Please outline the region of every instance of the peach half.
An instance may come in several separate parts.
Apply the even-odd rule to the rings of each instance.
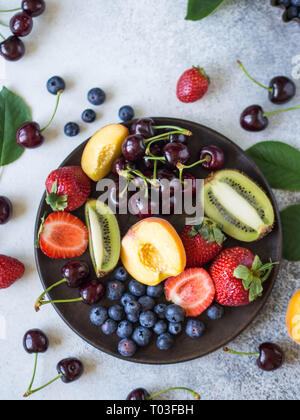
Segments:
[[[184,271],[186,264],[186,253],[182,241],[173,226],[166,220],[159,218],[148,218],[134,225],[128,232],[122,241],[121,258],[124,266],[131,276],[136,280],[146,285],[155,286],[170,277],[176,276],[180,274]]]
[[[293,297],[290,302],[289,305],[287,313],[286,322],[288,331],[290,336],[293,340],[299,344],[300,344],[300,289]]]
[[[111,124],[98,131],[88,142],[85,148],[82,156],[81,165],[83,170],[89,178],[96,182],[102,179],[110,173],[112,164],[117,158],[121,156],[121,151],[124,140],[129,136],[129,132],[127,128],[120,124]]]

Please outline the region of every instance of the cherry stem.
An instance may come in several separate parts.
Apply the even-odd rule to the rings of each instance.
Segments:
[[[35,377],[37,368],[37,365],[38,353],[35,353],[35,359],[33,375],[29,386],[25,394],[25,395],[29,395],[31,391],[32,386],[34,382]]]
[[[50,120],[46,126],[42,129],[40,131],[41,133],[45,131],[51,124],[56,114],[58,108],[60,97],[63,92],[63,90],[60,90],[57,94],[56,106],[55,107],[54,111]]]
[[[0,13],[7,13],[20,11],[23,9],[21,8],[15,8],[17,9],[2,10],[0,10]]]
[[[287,109],[281,110],[277,110],[272,112],[266,113],[263,114],[263,117],[267,117],[273,115],[277,115],[275,114],[286,112],[300,109],[300,106],[295,106],[297,107],[292,107]]]
[[[176,126],[171,126],[165,125],[167,126],[155,126],[151,127],[155,130],[168,129],[174,130],[178,131],[176,130],[183,132],[181,131],[186,131],[186,130],[180,127]],[[167,132],[166,134],[168,134]]]
[[[188,388],[184,387],[172,387],[152,395],[153,396],[147,397],[147,400],[151,400],[156,397],[167,392],[175,390],[185,390],[191,393],[196,400],[200,400],[200,395],[196,392]]]
[[[57,377],[50,381],[46,384],[42,386],[37,389],[33,390],[28,390],[24,395],[25,399],[26,398],[35,393],[45,388],[53,383],[59,379],[63,377],[63,374],[58,375]]]
[[[153,178],[155,180],[157,180],[157,172],[158,164],[158,160],[155,160],[154,163]]]
[[[154,137],[148,139],[144,141],[145,144],[152,143],[156,142],[156,141],[165,139],[169,137],[170,135],[175,134],[183,134],[189,136],[193,135],[192,134],[191,131],[184,129],[176,127],[176,130],[174,131],[167,132]]]
[[[6,38],[2,35],[4,34],[0,33],[0,36],[5,42]]]
[[[78,299],[62,300],[58,300],[44,301],[40,302],[40,306],[43,306],[51,303],[55,304],[60,303],[68,303],[83,302],[83,298],[76,298]]]
[[[245,68],[241,62],[242,61],[239,61],[237,62],[240,68],[248,78],[254,82],[256,84],[262,88],[269,91],[269,92],[273,92],[273,88],[269,88],[265,86],[260,83],[255,79],[247,72]]]
[[[261,355],[258,353],[251,353],[237,352],[229,349],[229,348],[226,347],[222,350],[225,352],[229,354],[244,356],[254,357],[258,357]]]
[[[0,22],[0,25],[5,27],[8,28],[9,28],[9,25],[6,24],[2,22]]]
[[[38,312],[40,308],[41,305],[42,307],[42,301],[44,300],[44,296],[53,289],[57,286],[59,285],[67,282],[67,279],[65,278],[54,284],[44,291],[38,298],[35,304],[35,308],[36,312]]]
[[[180,163],[177,164],[177,168],[179,171],[180,175],[179,177],[181,182],[182,182],[182,178],[183,172],[185,169],[190,169],[196,166],[205,162],[210,162],[212,157],[208,156],[206,158],[198,161],[190,165],[184,165]]]

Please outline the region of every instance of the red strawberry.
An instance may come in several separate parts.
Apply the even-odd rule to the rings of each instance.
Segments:
[[[4,255],[0,255],[0,289],[4,289],[10,287],[15,281],[19,279],[23,276],[25,269],[24,265],[16,259]]]
[[[180,101],[186,103],[190,103],[195,102],[199,100],[207,93],[210,83],[210,79],[205,72],[203,68],[197,67],[193,67],[193,68],[185,72],[180,78],[177,85],[177,96]]]
[[[212,264],[210,268],[210,274],[215,284],[216,290],[216,302],[225,306],[243,306],[247,305],[263,294],[263,283],[269,276],[272,270],[273,262],[263,265],[259,257],[252,254],[248,249],[237,247],[222,251]]]
[[[47,196],[46,201],[51,207],[53,211],[74,211],[83,205],[88,198],[91,192],[91,184],[89,179],[87,176],[79,166],[70,166],[68,167],[64,167],[53,171],[47,178],[46,183]]]
[[[180,306],[185,310],[186,316],[196,317],[203,313],[207,308],[211,306],[215,296],[215,286],[210,276],[207,271],[201,268],[193,268],[189,269],[186,269],[183,273],[176,277],[169,278],[165,284],[165,291],[167,299]]]
[[[41,226],[39,234],[39,242],[41,250],[49,257],[55,259],[62,259],[79,257],[86,251],[88,244],[88,230],[81,220],[69,213],[63,212],[57,212],[49,215]]]
[[[214,222],[207,218],[204,218],[202,225],[192,226],[187,226],[182,233],[181,237],[187,256],[187,267],[200,267],[208,263],[216,257],[221,251],[223,247],[223,242],[227,239],[223,233]]]

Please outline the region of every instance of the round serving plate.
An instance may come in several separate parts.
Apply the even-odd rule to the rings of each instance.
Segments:
[[[263,296],[248,306],[239,308],[226,308],[224,318],[216,322],[210,321],[204,313],[200,318],[207,325],[207,330],[201,339],[195,340],[190,339],[184,332],[176,338],[174,347],[166,352],[161,351],[156,347],[155,338],[147,348],[140,348],[133,358],[124,358],[119,354],[117,348],[119,339],[116,335],[105,336],[100,329],[92,325],[89,320],[90,306],[80,303],[57,304],[53,305],[56,310],[69,327],[88,343],[100,350],[116,357],[138,363],[157,364],[169,364],[183,362],[204,356],[226,345],[242,332],[253,321],[265,304],[271,292],[279,270],[279,265],[275,265],[272,274],[264,286]],[[282,232],[278,207],[271,190],[264,176],[256,165],[241,148],[222,135],[206,127],[196,123],[178,119],[164,118],[154,118],[156,125],[176,125],[192,131],[193,135],[190,140],[191,161],[197,161],[199,157],[199,150],[203,145],[214,144],[222,148],[226,155],[226,168],[240,170],[249,176],[263,188],[270,198],[275,210],[276,220],[273,231],[260,241],[248,244],[242,243],[230,238],[225,242],[225,247],[244,246],[248,248],[255,254],[259,255],[263,261],[281,261],[282,255]],[[35,254],[37,267],[42,284],[46,288],[61,279],[61,268],[66,262],[62,260],[52,260],[43,254],[40,249],[36,249]],[[72,299],[78,297],[78,291],[70,289],[65,285],[61,285],[49,293],[49,297],[53,300],[62,299]],[[67,157],[61,166],[80,165],[82,153],[86,144],[85,141]],[[122,236],[126,233],[131,226],[139,221],[137,217],[130,215],[120,215],[118,219]],[[35,230],[35,238],[37,235],[41,218],[45,212],[51,211],[45,200],[44,194],[37,214]],[[164,218],[170,221],[179,233],[184,228],[186,215],[177,215]],[[206,178],[209,174],[201,168],[197,167],[193,171],[198,178]],[[94,273],[88,250],[80,259],[89,263],[93,277]],[[73,213],[84,221],[84,207]],[[108,307],[112,305],[110,301],[104,299],[100,304]],[[92,196],[98,198],[95,188],[97,184],[93,183]],[[105,284],[112,277],[108,275],[102,280]],[[42,307],[43,312],[51,309],[48,307]],[[129,127],[131,123],[124,124]]]

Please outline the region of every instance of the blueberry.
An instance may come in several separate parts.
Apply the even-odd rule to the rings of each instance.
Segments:
[[[164,289],[163,285],[160,284],[156,286],[148,286],[147,289],[147,295],[154,298],[159,298],[163,295],[164,291]]]
[[[126,303],[132,302],[136,302],[136,298],[131,294],[130,293],[126,293],[122,296],[121,301],[122,305],[125,306],[128,304]]]
[[[143,347],[149,345],[152,335],[151,331],[148,328],[140,326],[136,328],[133,333],[132,338],[136,343],[138,346]]]
[[[73,122],[70,122],[66,124],[64,128],[64,133],[69,137],[74,137],[78,135],[80,131],[80,128],[78,124]]]
[[[57,76],[53,76],[55,77],[50,78],[47,83],[47,88],[48,92],[54,95],[58,95],[56,94],[61,90],[65,90],[66,84],[65,86],[65,82],[61,77]]]
[[[189,337],[194,339],[197,338],[201,337],[204,333],[206,329],[206,328],[203,322],[200,321],[195,319],[190,319],[187,323],[186,328],[186,332]]]
[[[280,5],[284,5],[282,6],[289,7],[291,3],[291,2],[290,0],[277,0],[277,4]]]
[[[179,335],[182,330],[182,324],[180,323],[174,322],[170,322],[169,325],[168,330],[170,334],[175,335]]]
[[[148,328],[153,328],[157,321],[157,316],[151,311],[141,312],[139,319],[141,326]]]
[[[167,323],[163,320],[159,320],[155,325],[153,329],[154,332],[158,335],[160,335],[167,332],[168,328],[168,327]]]
[[[148,296],[143,296],[138,299],[138,302],[141,304],[143,312],[144,311],[153,310],[155,303],[154,299]]]
[[[82,120],[87,123],[91,123],[95,121],[96,119],[96,115],[95,111],[91,109],[86,109],[88,110],[83,111],[82,116]]]
[[[92,104],[97,106],[101,105],[105,102],[106,98],[106,94],[105,93],[102,89],[98,88],[92,88],[88,93],[88,101]]]
[[[185,318],[185,314],[184,310],[180,306],[173,304],[174,305],[169,305],[166,310],[165,315],[166,319],[170,322],[183,322]]]
[[[111,306],[108,311],[108,314],[110,318],[116,321],[120,321],[125,318],[123,317],[125,316],[124,309],[121,305],[113,305],[115,306]]]
[[[288,6],[287,13],[287,18],[290,20],[298,16],[298,8],[295,6],[290,6],[289,8]]]
[[[158,317],[159,319],[163,319],[165,318],[165,314],[167,307],[167,305],[162,303],[157,305],[156,305],[154,309],[154,311]]]
[[[131,357],[136,353],[137,347],[134,341],[130,339],[126,338],[122,340],[121,340],[118,345],[118,350],[121,355],[125,357]]]
[[[126,281],[128,277],[128,273],[127,272],[123,266],[116,268],[113,274],[115,279],[120,281],[124,282]]]
[[[212,320],[219,320],[223,318],[225,312],[223,307],[217,304],[213,304],[207,311],[207,316]]]
[[[141,312],[142,308],[140,303],[136,301],[131,301],[127,303],[124,308],[125,308],[125,312],[128,316],[129,314],[136,315],[140,316],[139,315]]]
[[[131,314],[127,314],[127,320],[132,323],[134,324],[138,323],[139,319],[139,314],[135,313],[129,313]]]
[[[107,287],[107,298],[113,301],[121,299],[123,294],[125,290],[125,284],[117,280],[112,280],[114,281],[109,281]]]
[[[291,5],[296,6],[298,6],[299,8],[300,4],[300,0],[292,0],[290,1]]]
[[[117,330],[117,335],[121,338],[128,338],[132,335],[133,331],[133,327],[132,323],[126,320],[125,320],[119,323]]]
[[[156,341],[157,346],[160,350],[164,350],[164,351],[168,350],[172,347],[174,343],[174,339],[171,334],[167,333],[163,333],[165,334],[161,334],[157,339],[157,343]]]
[[[104,324],[103,324],[101,328],[103,333],[106,335],[111,335],[115,333],[117,329],[118,325],[117,322],[111,319],[107,319]]]
[[[146,287],[145,285],[141,283],[136,281],[137,280],[131,280],[131,282],[129,284],[129,290],[131,294],[137,297],[141,297],[141,296],[145,295],[146,291]]]
[[[107,309],[101,306],[100,306],[92,309],[90,313],[90,319],[91,323],[97,326],[101,326],[107,319],[108,318],[108,314]]]
[[[131,120],[133,119],[135,114],[133,109],[132,107],[127,105],[120,108],[119,113],[119,117],[121,120],[122,121],[126,122]]]

